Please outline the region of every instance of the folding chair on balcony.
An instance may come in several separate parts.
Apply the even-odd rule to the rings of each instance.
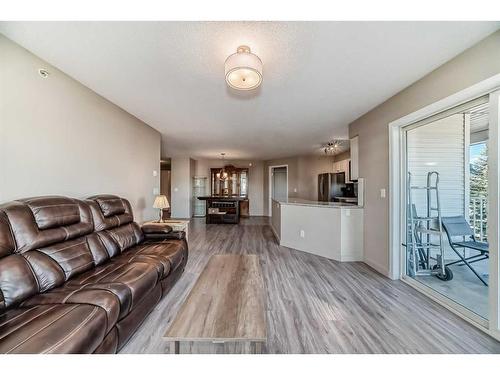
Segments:
[[[471,264],[480,261],[484,260],[489,258],[489,245],[485,242],[476,241],[474,237],[474,232],[463,216],[454,216],[452,217],[442,217],[442,225],[448,237],[448,240],[451,247],[460,259],[446,264],[448,266],[456,264],[465,265],[479,278],[484,285],[488,286],[488,284],[480,274],[473,268]],[[459,248],[466,249],[470,249],[479,252],[479,254],[467,257],[460,253]],[[456,241],[455,237],[460,237],[463,241]]]

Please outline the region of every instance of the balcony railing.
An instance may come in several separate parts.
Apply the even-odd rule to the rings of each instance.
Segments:
[[[470,225],[472,226],[476,240],[481,241],[487,241],[487,217],[488,201],[487,197],[470,197],[470,204],[469,209]]]

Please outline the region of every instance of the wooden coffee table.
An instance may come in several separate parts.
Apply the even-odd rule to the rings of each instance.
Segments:
[[[244,342],[249,351],[256,353],[261,353],[263,344],[267,339],[266,320],[265,316],[263,284],[258,257],[254,255],[241,255],[226,254],[212,256],[190,292],[186,300],[164,336],[166,340],[171,341],[171,353],[179,354],[180,342],[209,342],[214,343],[237,342]]]

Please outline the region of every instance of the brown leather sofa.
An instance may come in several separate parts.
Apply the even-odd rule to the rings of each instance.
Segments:
[[[159,232],[145,226],[146,233],[134,222],[131,207],[127,200],[111,195],[100,195],[81,200],[58,196],[21,199],[0,206],[0,353],[116,353],[126,342],[158,302],[171,288],[182,273],[188,258],[187,244],[182,232],[171,232],[164,226]]]

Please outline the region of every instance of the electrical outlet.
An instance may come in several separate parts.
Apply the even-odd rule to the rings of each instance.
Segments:
[[[387,189],[384,188],[380,189],[380,196],[381,198],[385,198],[386,196],[386,190]]]
[[[305,231],[304,230],[300,230],[300,236],[301,238],[305,238]]]
[[[293,189],[294,193],[297,193],[297,188],[295,188]]]

